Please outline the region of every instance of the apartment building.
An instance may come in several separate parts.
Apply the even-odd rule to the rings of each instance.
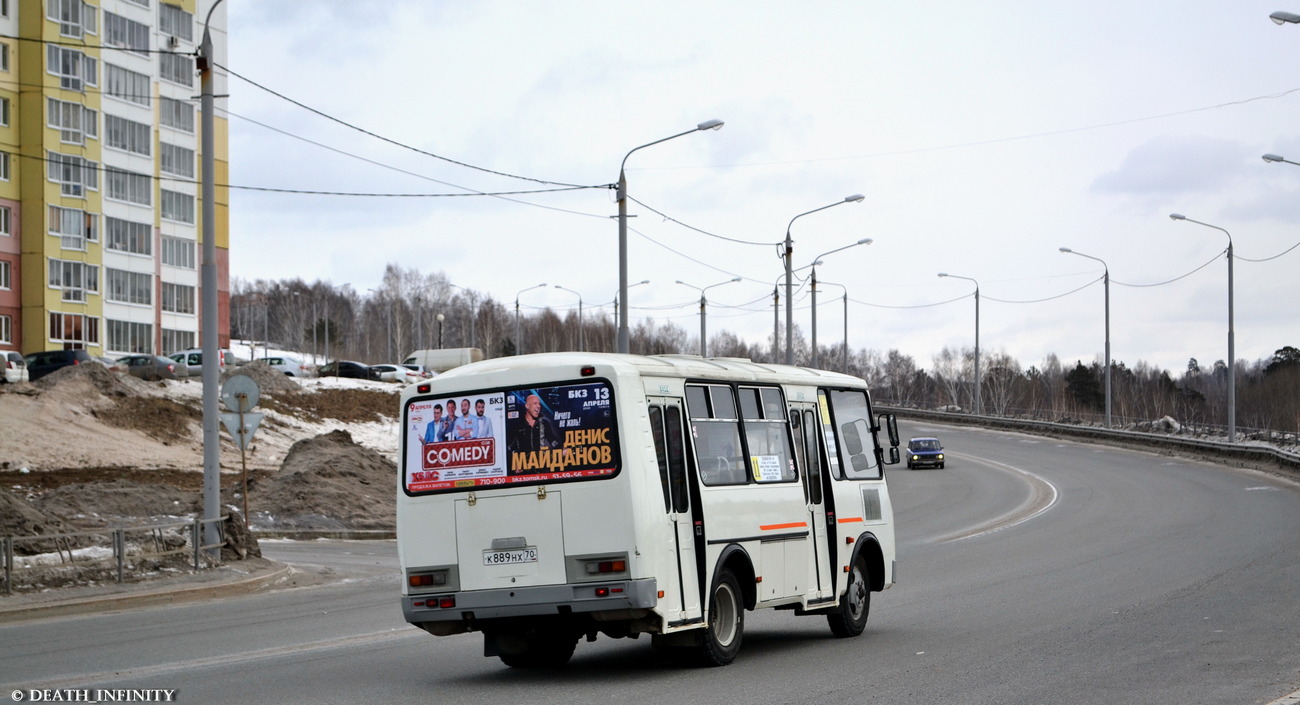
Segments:
[[[212,0],[0,0],[0,350],[34,351],[83,347],[95,355],[113,356],[135,352],[166,353],[199,345],[200,273],[203,237],[201,221],[199,80],[195,55]],[[215,241],[218,278],[218,336],[223,347],[229,340],[228,202],[228,136],[226,119],[214,117],[216,180]],[[224,62],[226,39],[224,6],[218,4],[209,23],[217,65]],[[214,72],[214,94],[225,95],[227,82],[219,69]]]

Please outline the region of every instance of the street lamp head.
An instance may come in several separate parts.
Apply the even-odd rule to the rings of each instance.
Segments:
[[[681,280],[676,280],[675,283],[679,285],[687,285],[686,283]]]
[[[1275,24],[1280,25],[1287,23],[1300,23],[1300,15],[1294,13],[1283,11],[1277,11],[1270,14],[1270,18]]]
[[[864,238],[853,244],[858,245],[869,245],[873,243],[873,238]]]
[[[736,277],[732,279],[727,283],[741,282],[743,278],[739,277]]]
[[[949,277],[949,274],[947,273],[938,273],[938,277],[944,278]]]
[[[1285,158],[1279,155],[1270,153],[1262,155],[1262,159],[1267,162],[1281,162],[1285,161]]]
[[[1186,220],[1186,217],[1184,215],[1176,213],[1172,213],[1168,216],[1174,220]]]
[[[845,202],[860,202],[864,200],[865,196],[862,194],[856,194],[845,197]]]
[[[1059,250],[1062,253],[1071,253],[1074,251],[1073,250],[1067,247],[1060,247]]]
[[[725,124],[724,121],[717,119],[711,119],[698,124],[696,129],[700,131],[711,130],[718,130]]]
[[[440,313],[436,315],[436,320],[440,323],[442,323],[445,319],[445,318],[444,314]]]

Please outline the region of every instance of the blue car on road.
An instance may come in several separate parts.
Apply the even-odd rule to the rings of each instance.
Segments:
[[[906,448],[907,468],[912,469],[929,466],[943,469],[945,465],[945,459],[941,443],[937,438],[929,437],[916,437],[910,439]]]

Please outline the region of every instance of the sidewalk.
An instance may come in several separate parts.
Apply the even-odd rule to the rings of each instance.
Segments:
[[[288,565],[260,558],[227,562],[207,570],[120,584],[114,582],[75,587],[55,588],[32,592],[17,591],[11,595],[0,594],[0,624],[32,619],[98,613],[137,607],[176,603],[249,593],[288,579],[293,571]]]

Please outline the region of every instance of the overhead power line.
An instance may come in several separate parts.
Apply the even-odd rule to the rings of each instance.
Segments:
[[[420,149],[387,137],[348,122],[298,101],[248,78],[226,67],[214,63],[214,66],[239,79],[274,96],[328,120],[401,148],[456,165],[485,173],[547,185],[575,188],[590,188],[594,187],[609,188],[608,183],[597,186],[574,184],[533,178],[490,169],[471,164]]]

